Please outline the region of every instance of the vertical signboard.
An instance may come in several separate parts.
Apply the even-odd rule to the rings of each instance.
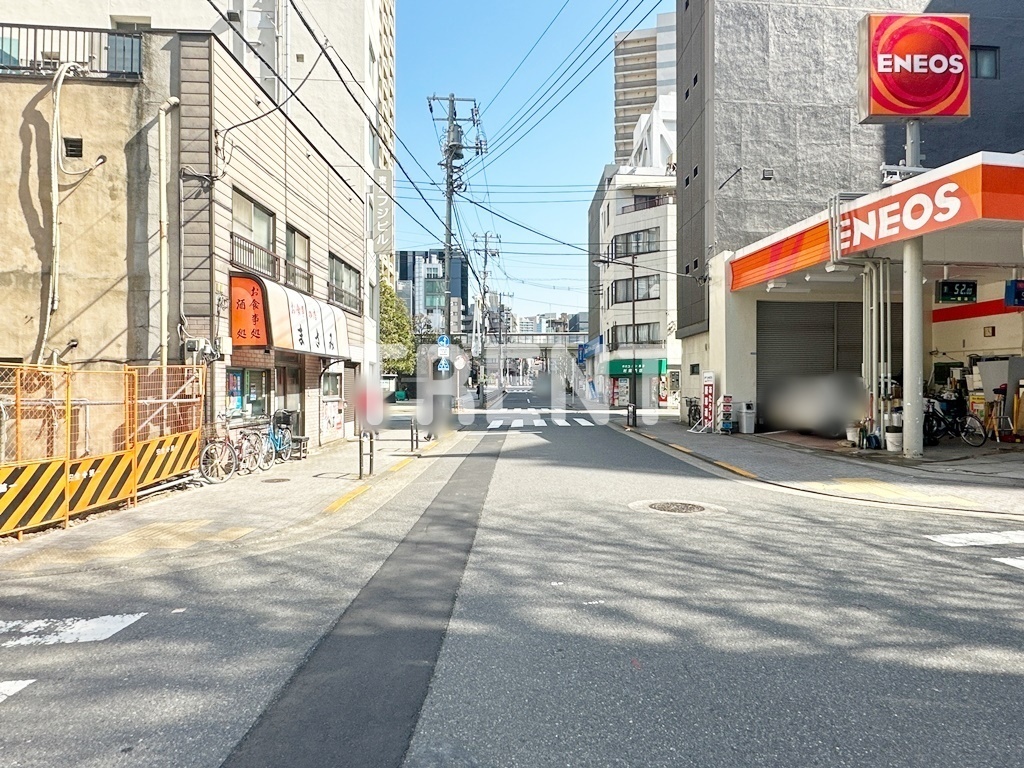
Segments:
[[[713,425],[715,416],[715,373],[711,371],[704,371],[702,375],[703,388],[702,399],[702,420],[705,425]]]
[[[253,346],[261,347],[269,346],[263,293],[259,284],[253,279],[233,276],[230,283],[231,299],[231,325],[232,343],[234,347]]]
[[[968,14],[869,14],[861,20],[859,32],[859,67],[858,88],[860,120],[866,124],[919,119],[961,120],[970,117],[970,27]]]
[[[376,169],[373,173],[374,184],[372,196],[373,208],[372,234],[375,254],[390,254],[393,249],[394,214],[392,197],[393,171],[389,169]]]

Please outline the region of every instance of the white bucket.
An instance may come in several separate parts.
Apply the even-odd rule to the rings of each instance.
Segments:
[[[889,452],[898,453],[902,452],[903,448],[903,432],[885,432],[886,448]]]

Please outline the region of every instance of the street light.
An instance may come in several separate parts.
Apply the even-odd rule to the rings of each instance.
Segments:
[[[635,252],[631,258],[631,316],[633,340],[632,347],[632,360],[630,394],[630,401],[634,408],[634,416],[637,403],[637,395],[636,379],[637,371],[636,344],[638,339],[636,319],[636,284],[635,273],[637,266]],[[643,269],[659,273],[694,279],[701,287],[711,281],[707,274],[697,276],[687,273],[682,273],[659,269],[642,265],[638,265]],[[612,265],[619,263],[617,259],[613,258],[597,258],[592,260],[592,264],[599,266]],[[613,240],[613,250],[616,248]]]

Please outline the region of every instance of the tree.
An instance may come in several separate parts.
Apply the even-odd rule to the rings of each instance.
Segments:
[[[404,303],[397,295],[393,287],[386,281],[381,281],[380,296],[380,313],[379,326],[382,367],[384,373],[395,374],[411,374],[415,372],[415,348],[410,317]]]

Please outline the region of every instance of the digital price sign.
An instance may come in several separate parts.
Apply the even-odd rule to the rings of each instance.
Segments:
[[[935,300],[939,303],[975,303],[977,299],[977,281],[953,280],[944,280],[936,282],[936,293]]]
[[[1007,280],[1005,286],[1005,306],[1010,307],[1024,307],[1024,280]]]

